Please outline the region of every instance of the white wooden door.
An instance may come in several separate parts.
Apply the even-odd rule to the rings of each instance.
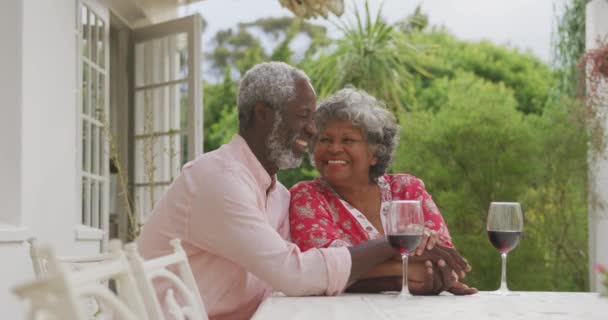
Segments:
[[[153,206],[166,190],[184,164],[198,156],[202,151],[203,142],[202,127],[203,120],[202,103],[202,88],[200,76],[201,35],[202,21],[198,14],[135,30],[133,34],[133,88],[131,138],[131,180],[138,223],[144,223]]]

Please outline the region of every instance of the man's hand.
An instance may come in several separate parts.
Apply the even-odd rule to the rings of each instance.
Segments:
[[[464,279],[466,276],[466,272],[470,272],[472,269],[467,260],[463,257],[453,248],[434,243],[431,249],[424,250],[419,255],[417,250],[410,258],[411,261],[424,261],[428,260],[432,261],[434,265],[439,265],[441,259],[442,260],[458,274],[458,279]]]
[[[449,290],[447,291],[455,295],[469,295],[477,293],[478,291],[476,288],[470,287],[463,283],[458,281],[457,280]]]
[[[444,286],[442,280],[433,269],[433,265],[431,261],[426,261],[424,264],[424,273],[422,274],[422,278],[414,277],[408,277],[408,287],[411,294],[418,295],[436,295],[443,291]]]
[[[426,269],[423,279],[418,280],[411,277],[409,277],[408,285],[411,293],[417,295],[437,295],[444,291],[447,291],[455,295],[467,295],[474,294],[478,292],[477,288],[472,288],[463,283],[458,281],[458,277],[455,272],[446,262],[441,259],[437,265],[435,265],[429,260],[427,260],[424,265]]]

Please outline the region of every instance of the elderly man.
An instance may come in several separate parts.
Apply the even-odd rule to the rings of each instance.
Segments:
[[[313,249],[303,253],[289,241],[289,226],[288,219],[289,191],[275,178],[278,170],[299,166],[311,140],[316,134],[313,119],[316,107],[316,96],[308,78],[303,72],[283,63],[273,62],[258,65],[247,72],[242,79],[238,92],[239,131],[229,143],[186,164],[163,198],[158,202],[137,241],[142,255],[147,259],[170,252],[169,239],[180,238],[188,256],[204,303],[211,319],[249,319],[264,297],[274,289],[291,296],[337,294],[375,266],[395,255],[385,239],[373,240],[358,246],[344,248]],[[433,282],[430,272],[428,284]]]

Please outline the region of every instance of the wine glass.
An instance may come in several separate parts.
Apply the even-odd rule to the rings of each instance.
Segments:
[[[403,266],[402,283],[402,288],[399,297],[411,297],[408,287],[408,255],[416,249],[422,239],[424,228],[424,220],[420,201],[416,200],[397,200],[391,202],[390,210],[387,217],[386,228],[386,232],[390,245],[401,254]]]
[[[499,289],[493,293],[504,295],[512,292],[507,288],[506,269],[507,254],[517,246],[523,229],[523,218],[520,204],[516,202],[492,202],[489,209],[486,228],[489,240],[492,244],[500,253],[502,261],[501,284]]]

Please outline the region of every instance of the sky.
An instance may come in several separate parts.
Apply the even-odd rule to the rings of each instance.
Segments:
[[[431,25],[442,25],[459,38],[476,41],[484,39],[499,44],[517,48],[523,51],[530,51],[547,63],[551,63],[551,38],[555,23],[555,8],[562,8],[566,0],[420,0],[416,1],[406,0],[369,0],[371,12],[375,13],[378,6],[383,5],[383,16],[389,22],[394,22],[408,16],[419,3],[424,13],[428,14]],[[278,17],[291,15],[291,12],[281,6],[278,0],[207,0],[187,6],[184,10],[186,14],[199,12],[209,24],[203,35],[207,49],[211,46],[210,41],[217,31],[235,26],[240,22],[248,22],[265,17]],[[344,0],[346,8],[345,16],[349,17],[355,4],[361,8],[365,0]],[[330,36],[339,34],[330,22],[323,19],[312,19],[311,22],[327,26]]]

